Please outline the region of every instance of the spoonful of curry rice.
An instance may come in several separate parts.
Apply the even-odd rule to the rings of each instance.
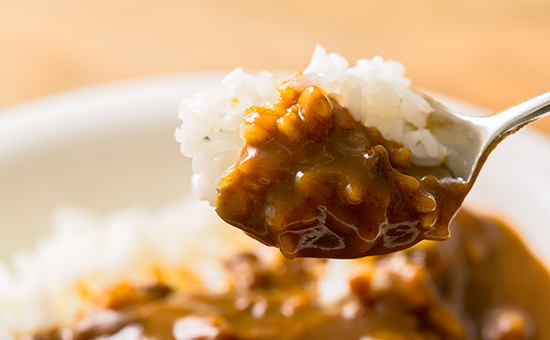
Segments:
[[[254,76],[237,69],[225,78],[221,89],[198,94],[182,102],[180,117],[184,123],[175,133],[184,154],[193,158],[192,188],[195,194],[211,203],[222,219],[263,243],[278,247],[285,257],[353,258],[388,253],[409,247],[424,239],[445,241],[449,236],[449,225],[471,187],[487,155],[502,138],[522,126],[550,112],[550,93],[494,116],[483,118],[465,117],[450,111],[438,103],[412,89],[401,64],[378,57],[358,60],[352,68],[344,58],[336,54],[327,54],[321,46],[316,48],[310,66],[283,82],[267,72]]]

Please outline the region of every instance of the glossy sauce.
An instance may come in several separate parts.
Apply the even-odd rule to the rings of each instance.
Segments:
[[[105,304],[70,327],[36,333],[25,339],[42,340],[86,340],[127,331],[130,326],[138,331],[140,339],[173,340],[251,340],[255,339],[278,340],[328,339],[355,340],[359,339],[410,340],[545,340],[550,338],[550,276],[545,268],[534,259],[514,232],[497,220],[461,212],[453,223],[454,236],[446,242],[424,242],[402,252],[352,261],[348,279],[350,291],[340,302],[327,305],[319,302],[318,282],[327,262],[319,259],[287,260],[282,258],[276,263],[264,263],[252,253],[238,254],[225,264],[232,281],[232,288],[220,295],[206,292],[196,293],[169,287],[162,283],[140,288],[123,283],[111,291]]]
[[[283,83],[280,89],[280,100],[272,106],[252,107],[245,113],[242,134],[246,142],[238,162],[223,175],[218,184],[216,211],[222,219],[264,243],[278,247],[285,257],[355,258],[392,252],[406,248],[424,239],[443,240],[449,237],[448,224],[459,208],[469,188],[468,184],[454,178],[446,166],[421,167],[411,163],[411,152],[398,143],[384,139],[376,128],[368,127],[355,120],[348,111],[317,87],[311,87],[299,92]]]

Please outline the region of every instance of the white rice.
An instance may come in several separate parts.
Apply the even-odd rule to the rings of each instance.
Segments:
[[[215,292],[225,290],[229,285],[223,265],[224,258],[244,249],[258,249],[264,257],[275,256],[276,250],[259,246],[256,241],[242,236],[241,232],[228,226],[220,220],[208,205],[189,195],[185,201],[174,203],[157,212],[134,210],[122,211],[101,219],[88,212],[74,208],[62,208],[54,218],[55,233],[40,242],[34,250],[16,253],[11,264],[0,263],[0,340],[10,339],[13,334],[28,331],[51,324],[68,323],[86,304],[81,292],[83,283],[88,291],[99,294],[108,287],[122,280],[144,284],[152,279],[154,268],[185,268],[200,277],[207,290]]]
[[[446,151],[426,127],[427,118],[433,109],[421,95],[410,87],[411,82],[405,76],[405,69],[401,63],[376,56],[372,59],[360,59],[351,68],[345,58],[335,53],[327,54],[323,47],[317,45],[310,63],[301,75],[290,82],[294,88],[301,89],[314,85],[319,87],[337,99],[341,105],[348,108],[355,118],[367,126],[376,126],[385,138],[399,142],[411,150],[414,162],[421,164],[438,164],[443,161]],[[257,75],[248,74],[238,67],[224,78],[221,88],[215,91],[203,92],[182,101],[179,114],[182,124],[175,134],[177,141],[181,143],[181,150],[184,155],[193,158],[192,188],[195,195],[215,206],[216,186],[222,173],[238,160],[239,152],[245,143],[238,130],[246,108],[276,102],[279,94],[276,88],[281,80],[269,72],[263,72]]]

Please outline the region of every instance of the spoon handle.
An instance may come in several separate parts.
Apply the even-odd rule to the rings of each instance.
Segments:
[[[488,140],[490,145],[494,141],[499,141],[506,136],[515,132],[526,125],[537,120],[550,115],[550,92],[546,92],[512,107],[495,114],[483,118],[484,123],[489,133]]]

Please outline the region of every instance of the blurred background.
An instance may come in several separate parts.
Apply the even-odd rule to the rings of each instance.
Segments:
[[[270,1],[248,0],[178,0],[51,0],[47,1],[19,0],[0,0],[0,109],[38,97],[73,88],[137,77],[208,70],[229,70],[237,66],[253,69],[273,69],[296,70],[305,68],[316,44],[322,44],[330,51],[338,52],[353,62],[358,58],[377,55],[401,61],[415,85],[466,100],[495,110],[505,108],[521,100],[550,90],[550,2],[545,0],[475,0],[453,1],[431,0],[408,1],[404,0],[367,1],[287,0]],[[546,119],[535,126],[550,132],[550,120]]]
[[[134,205],[155,208],[177,199],[189,188],[188,162],[179,152],[172,134],[179,121],[176,115],[178,103],[184,95],[177,86],[184,86],[187,95],[205,86],[203,71],[229,71],[238,66],[251,70],[301,70],[307,65],[316,44],[323,44],[329,52],[339,52],[353,64],[358,58],[378,56],[403,62],[415,86],[447,95],[497,111],[550,89],[550,0],[470,0],[456,1],[434,0],[284,0],[272,1],[250,0],[140,0],[0,0],[0,118],[0,164],[0,261],[15,249],[31,245],[45,231],[55,209],[61,204],[68,204],[104,214]],[[496,186],[504,201],[513,196],[520,205],[500,210],[516,212],[522,216],[540,216],[540,212],[550,213],[548,190],[539,190],[550,169],[540,167],[545,151],[536,151],[532,144],[520,150],[528,150],[519,177],[530,179],[533,186],[524,200],[510,183],[515,181],[513,164],[506,163],[504,174],[514,179]],[[102,91],[84,91],[81,97],[62,96],[32,103],[34,99],[73,89],[128,80],[123,86],[101,87]],[[148,79],[167,75],[181,75],[159,94],[158,85]],[[550,117],[536,123],[534,127],[550,136]],[[147,86],[141,87],[131,80],[145,78]],[[550,220],[546,215],[531,225]],[[15,117],[33,117],[29,120],[9,119]],[[540,182],[534,172],[545,174]]]

